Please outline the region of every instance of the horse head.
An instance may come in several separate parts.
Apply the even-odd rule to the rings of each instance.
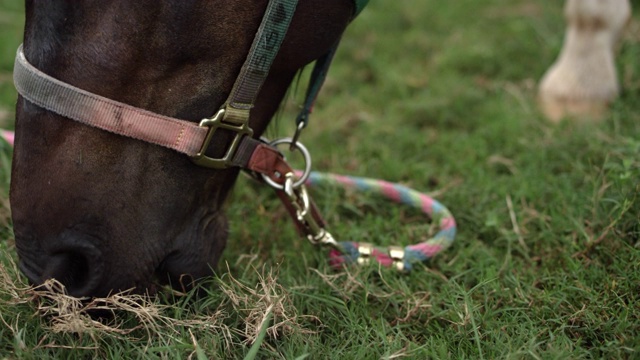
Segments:
[[[39,284],[51,277],[61,281],[73,296],[102,296],[117,290],[152,291],[155,281],[189,285],[191,281],[211,274],[226,244],[227,223],[223,213],[223,203],[238,174],[237,168],[212,169],[196,166],[187,156],[163,147],[121,136],[68,119],[19,97],[16,116],[16,135],[10,194],[15,238],[21,269],[32,283]],[[156,113],[196,123],[215,114],[229,94],[247,56],[269,0],[151,1],[28,1],[25,5],[26,17],[23,51],[27,60],[43,73],[86,91]],[[332,48],[353,16],[355,2],[340,0],[309,0],[300,2],[284,40],[252,109],[249,124],[258,138],[278,107],[297,71]],[[222,132],[212,140],[208,153],[222,153],[232,138]]]

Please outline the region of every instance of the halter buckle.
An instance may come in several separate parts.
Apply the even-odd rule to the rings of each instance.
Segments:
[[[249,127],[247,122],[235,124],[224,121],[225,109],[221,108],[212,118],[204,118],[198,126],[208,128],[208,132],[198,153],[190,159],[199,166],[216,169],[224,169],[231,166],[231,161],[237,150],[241,140],[245,136],[252,136],[253,130]],[[224,156],[220,158],[214,158],[206,156],[205,154],[210,145],[211,140],[218,129],[225,129],[235,132],[234,137]]]

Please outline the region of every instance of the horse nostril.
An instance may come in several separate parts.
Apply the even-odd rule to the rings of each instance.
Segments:
[[[47,265],[47,270],[49,270],[50,274],[45,273],[45,278],[53,278],[63,283],[69,292],[82,288],[84,283],[88,280],[89,272],[89,267],[87,259],[82,254],[74,252],[70,252],[66,253],[59,253],[52,255]]]
[[[44,269],[42,281],[53,278],[61,282],[65,287],[69,295],[79,297],[96,295],[94,293],[102,279],[103,271],[100,251],[95,247],[89,244],[74,244],[74,246],[51,253],[44,265]]]

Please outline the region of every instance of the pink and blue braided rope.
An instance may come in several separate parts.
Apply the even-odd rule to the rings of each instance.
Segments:
[[[381,180],[360,177],[346,176],[315,172],[311,172],[306,184],[310,186],[329,184],[364,192],[375,193],[391,200],[420,210],[438,224],[439,229],[435,235],[424,242],[404,247],[404,270],[409,272],[415,264],[427,261],[450,246],[454,240],[456,232],[456,222],[450,211],[440,203],[427,195],[402,185]],[[330,253],[331,266],[338,267],[344,264],[356,263],[360,255],[358,242],[339,242],[339,249],[332,249]],[[370,258],[385,266],[391,266],[394,261],[384,247],[375,247]]]
[[[0,138],[4,139],[9,145],[13,146],[15,136],[14,132],[5,130],[0,130]]]

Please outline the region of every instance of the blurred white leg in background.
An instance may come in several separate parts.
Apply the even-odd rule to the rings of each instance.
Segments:
[[[567,26],[563,47],[558,58],[542,78],[539,88],[539,99],[542,112],[551,120],[556,122],[566,117],[575,119],[594,120],[600,119],[605,115],[609,105],[619,94],[619,84],[614,60],[616,45],[631,15],[631,5],[629,0],[567,0],[564,9]]]

